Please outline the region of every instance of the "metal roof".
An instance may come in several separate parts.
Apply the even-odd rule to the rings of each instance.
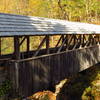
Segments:
[[[100,32],[100,25],[89,24],[85,23],[76,22],[72,22],[64,20],[53,19],[38,17],[26,16],[18,15],[8,14],[0,13],[0,36],[14,36],[19,35],[17,36],[24,35],[46,35],[50,34],[48,35],[59,34],[99,34]]]

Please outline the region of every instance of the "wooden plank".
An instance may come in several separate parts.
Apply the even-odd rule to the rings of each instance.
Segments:
[[[79,37],[78,35],[76,39],[76,36],[74,37],[76,41],[77,38],[77,40],[74,45],[72,50],[75,50],[77,48],[81,48],[82,46],[82,40],[81,36],[83,35],[79,35]]]

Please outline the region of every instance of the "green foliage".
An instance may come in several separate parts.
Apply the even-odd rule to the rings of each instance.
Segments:
[[[8,94],[8,93],[11,88],[11,81],[9,80],[5,80],[0,87],[0,97],[6,95],[4,94]]]

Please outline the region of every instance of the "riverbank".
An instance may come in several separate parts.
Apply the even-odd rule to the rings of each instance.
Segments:
[[[99,64],[95,65],[95,66],[88,69],[76,75],[72,78],[71,78],[69,83],[65,84],[61,90],[58,96],[59,98],[59,100],[100,100],[100,64]]]

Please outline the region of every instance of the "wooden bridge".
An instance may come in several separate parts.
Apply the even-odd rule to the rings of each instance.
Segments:
[[[88,68],[100,62],[100,25],[96,25],[84,23],[66,21],[64,20],[52,19],[36,17],[26,16],[16,15],[6,14],[0,13],[0,68],[1,68],[5,67],[6,72],[6,76],[5,77],[10,79],[12,81],[13,85],[13,93],[15,92],[14,91],[19,93],[19,94],[24,96],[28,96],[37,91],[49,89],[56,84],[61,80],[65,78],[75,74]],[[1,53],[3,52],[2,45],[3,47],[2,39],[6,40],[7,37],[7,39],[12,38],[13,48],[13,52],[9,54],[5,54]],[[30,44],[32,43],[31,38],[35,37],[38,36],[42,37],[41,41],[38,46],[36,50],[32,50],[30,49],[32,45]],[[57,38],[56,43],[53,47],[50,46],[52,39],[52,37]],[[25,41],[26,48],[25,52],[21,51],[21,46],[22,46]],[[39,39],[37,39],[33,40],[34,45],[38,40]],[[10,47],[11,46],[8,46],[8,51]]]

